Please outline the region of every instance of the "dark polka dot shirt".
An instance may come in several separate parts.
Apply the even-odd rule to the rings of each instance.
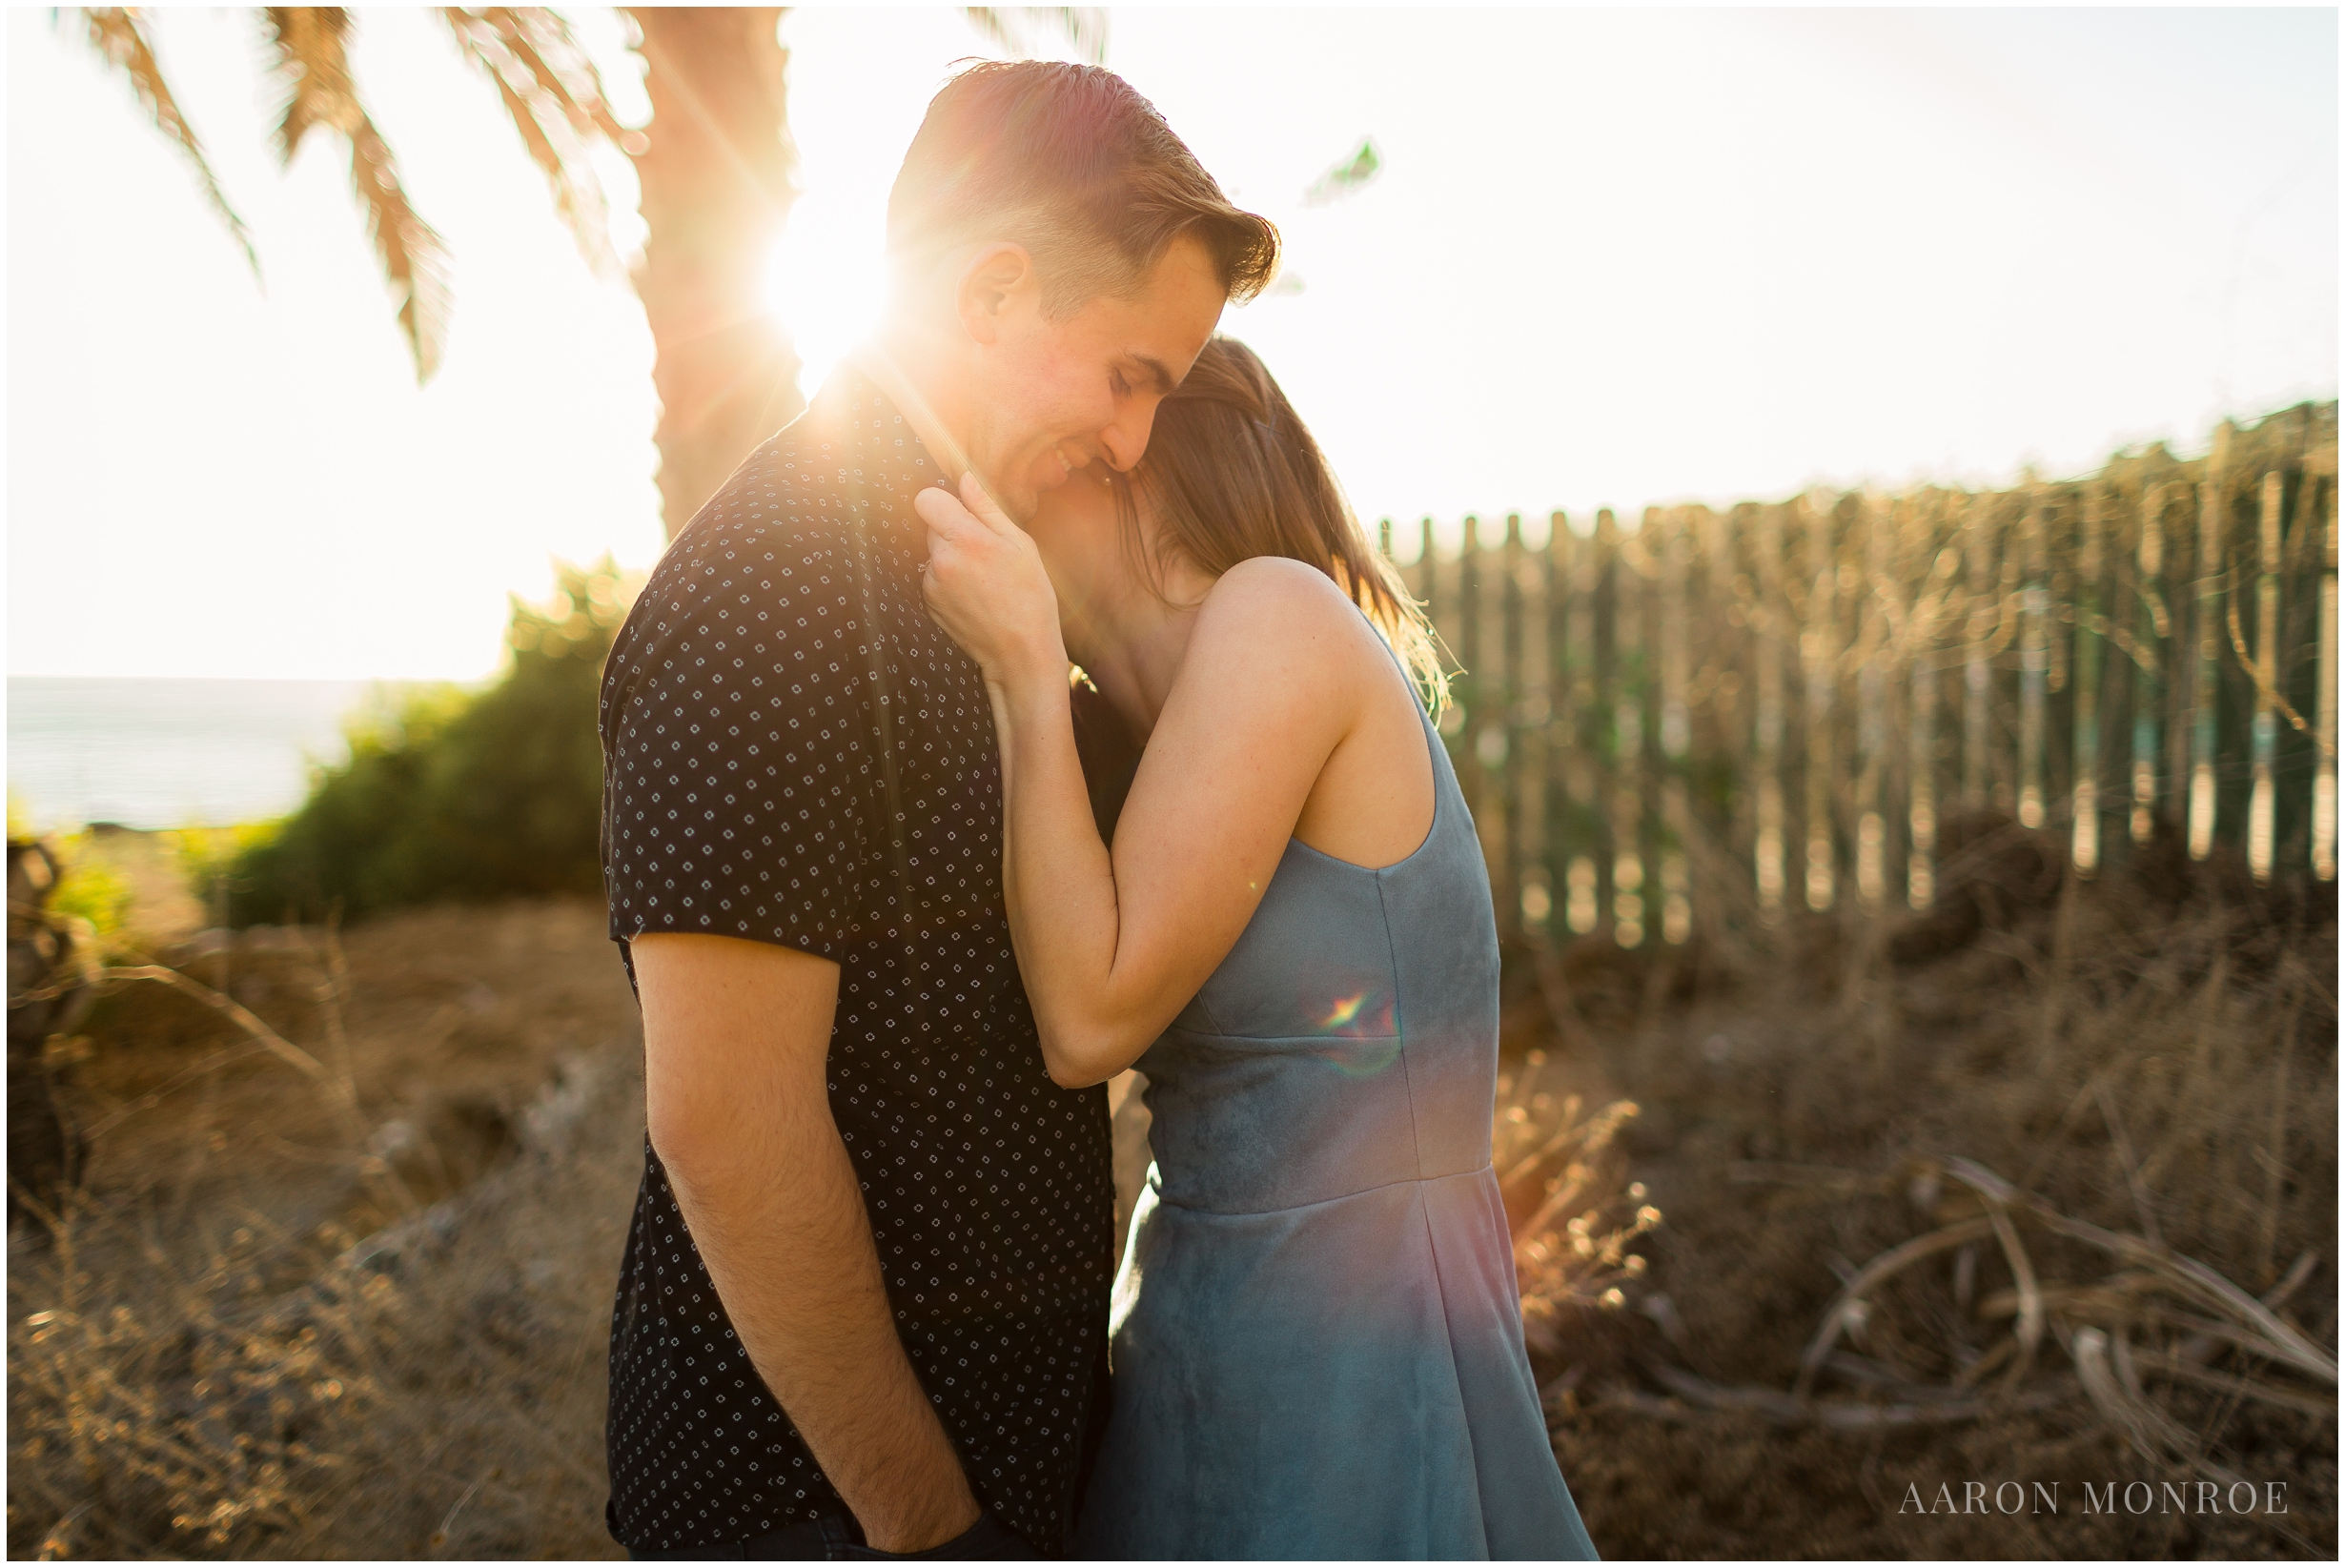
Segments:
[[[900,1336],[983,1505],[1046,1554],[1060,1549],[1104,1404],[1113,1201],[1105,1089],[1062,1090],[1048,1078],[1009,941],[1000,883],[1000,780],[990,709],[978,669],[927,615],[918,584],[926,540],[909,499],[940,472],[898,412],[859,374],[843,368],[805,417],[753,453],[663,556],[615,642],[602,681],[603,861],[615,941],[648,931],[708,933],[777,943],[836,961],[841,980],[826,1078],[832,1113],[861,1182]],[[740,1345],[649,1142],[612,1317],[607,1439],[611,1532],[631,1549],[672,1551],[734,1543],[846,1509]]]

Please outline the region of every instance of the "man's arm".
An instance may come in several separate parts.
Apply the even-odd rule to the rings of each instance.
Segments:
[[[826,1064],[839,985],[835,963],[774,944],[704,935],[645,933],[630,944],[644,1018],[649,1132],[695,1243],[748,1356],[876,1549],[920,1552],[964,1533],[980,1514],[954,1450],[905,1354],[885,1291],[869,1216],[826,1099]]]

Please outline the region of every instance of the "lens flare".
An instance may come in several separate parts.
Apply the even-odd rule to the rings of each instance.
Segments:
[[[1391,1069],[1400,1059],[1402,1042],[1397,1037],[1370,1037],[1345,1041],[1341,1047],[1321,1048],[1315,1054],[1344,1077],[1361,1079],[1376,1077]]]

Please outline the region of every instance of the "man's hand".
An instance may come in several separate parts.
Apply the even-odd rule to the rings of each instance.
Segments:
[[[721,937],[652,932],[630,943],[644,1018],[649,1132],[699,1252],[747,1354],[876,1549],[900,1553],[927,1550],[967,1531],[980,1513],[950,1442],[904,1353],[884,1288],[870,1220],[828,1105],[825,1070],[839,986],[837,965],[782,946]]]

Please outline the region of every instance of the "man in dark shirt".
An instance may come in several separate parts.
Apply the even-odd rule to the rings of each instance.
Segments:
[[[919,585],[926,540],[910,498],[970,469],[1017,516],[1047,488],[1139,459],[1157,401],[1183,377],[1228,299],[1258,291],[1275,266],[1275,231],[1233,206],[1144,99],[1097,68],[1030,62],[973,68],[940,92],[907,154],[889,203],[890,316],[869,352],[830,378],[803,418],[755,451],[663,558],[616,642],[603,680],[604,862],[613,929],[644,1009],[647,1163],[621,1275],[612,1331],[608,1523],[635,1557],[1056,1554],[1071,1524],[1103,1396],[1112,1198],[1104,1089],[1061,1090],[1045,1072],[1002,908],[999,763],[981,673],[926,615]]]

